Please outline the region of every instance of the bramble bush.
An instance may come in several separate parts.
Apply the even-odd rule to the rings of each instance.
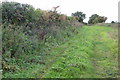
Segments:
[[[40,61],[42,61],[46,58],[44,58],[46,55],[46,51],[61,44],[69,39],[69,37],[71,37],[77,34],[77,29],[80,24],[75,18],[76,17],[69,17],[63,14],[58,13],[53,11],[47,11],[39,9],[35,9],[33,6],[26,4],[22,4],[15,2],[2,2],[2,44],[2,55],[3,59],[2,63],[3,71],[3,76],[9,72],[15,72],[23,70],[27,68],[27,67],[24,66],[31,66],[31,64],[35,64],[38,63],[42,64],[45,63]],[[71,22],[73,22],[77,22],[77,26],[74,25],[76,24]]]

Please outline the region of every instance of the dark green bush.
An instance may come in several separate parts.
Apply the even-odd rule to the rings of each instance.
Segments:
[[[47,51],[54,47],[58,46],[58,45],[63,43],[69,39],[69,37],[71,37],[75,35],[73,34],[77,34],[77,27],[70,25],[73,25],[73,22],[79,22],[73,17],[69,17],[63,14],[60,14],[56,12],[50,11],[46,11],[38,9],[33,8],[31,5],[26,4],[22,4],[15,2],[3,2],[2,9],[2,32],[2,51],[3,63],[2,61],[3,67],[3,75],[8,73],[9,72],[18,72],[16,71],[27,69],[26,65],[27,67],[31,66],[31,64],[45,64],[43,60],[45,60],[46,54],[47,56]]]

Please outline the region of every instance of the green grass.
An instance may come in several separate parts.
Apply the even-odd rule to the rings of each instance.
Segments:
[[[77,35],[74,35],[74,37],[70,37],[69,40],[60,45],[57,46],[49,49],[47,49],[45,57],[42,57],[42,59],[38,58],[38,62],[40,61],[41,63],[32,64],[28,64],[28,67],[24,62],[23,65],[25,64],[25,68],[22,70],[15,72],[4,73],[4,77],[19,78],[41,78],[41,77],[44,78],[93,78],[112,77],[117,77],[118,72],[117,74],[118,67],[117,62],[118,62],[117,57],[118,46],[117,45],[117,29],[112,27],[98,26],[85,26],[81,28],[76,31],[79,31]],[[30,55],[29,54],[28,59],[29,61],[29,57],[34,58],[38,56]],[[23,58],[28,55],[22,55],[24,56]],[[44,64],[42,64],[43,61]]]
[[[63,47],[64,48],[60,50],[63,51],[57,58],[53,64],[49,69],[47,69],[45,73],[42,77],[45,78],[93,78],[110,77],[117,77],[117,69],[118,71],[117,64],[117,36],[116,38],[112,38],[116,35],[117,35],[117,30],[114,30],[116,29],[110,27],[94,26],[89,26],[91,27],[86,26],[82,28],[81,28],[78,35],[76,35],[67,42],[59,47]],[[61,51],[54,49],[53,48],[52,52],[57,53],[58,53]],[[55,54],[52,53],[54,57]]]

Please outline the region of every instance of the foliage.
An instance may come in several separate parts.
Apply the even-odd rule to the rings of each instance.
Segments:
[[[2,26],[1,24],[2,30],[2,55],[3,61],[1,62],[2,64],[3,74],[3,78],[24,78],[26,77],[31,78],[42,77],[43,75],[52,77],[60,74],[56,74],[57,71],[61,73],[60,78],[62,74],[64,78],[65,77],[77,77],[79,73],[83,75],[82,76],[87,72],[86,76],[90,76],[89,73],[91,73],[93,69],[93,67],[90,58],[93,54],[92,53],[94,48],[94,44],[98,43],[94,40],[97,39],[98,34],[99,33],[94,31],[101,31],[99,32],[106,30],[106,31],[101,33],[99,36],[103,35],[102,40],[105,40],[106,34],[107,28],[97,27],[92,29],[90,28],[84,27],[86,28],[81,28],[82,24],[88,24],[83,22],[84,18],[85,20],[85,16],[86,15],[81,12],[73,13],[73,16],[67,16],[63,14],[57,13],[57,11],[48,11],[39,9],[35,9],[33,6],[26,4],[22,4],[15,2],[3,2],[2,8]],[[106,49],[116,53],[116,49],[112,49],[112,47],[116,44],[112,44],[111,47]],[[96,21],[102,22],[103,17],[98,16]],[[112,43],[112,42],[108,37],[108,44],[107,42],[100,47],[103,47],[103,45],[107,45],[111,42]],[[52,69],[52,72],[51,70],[46,73],[47,69]],[[62,72],[62,70],[65,71],[69,71],[66,73]],[[104,61],[104,63],[100,63],[106,66]],[[95,35],[95,38],[91,37]],[[60,62],[60,66],[58,68],[58,66]],[[62,60],[67,60],[66,62]],[[54,73],[52,74],[47,74],[49,73]],[[113,73],[115,72],[113,69]],[[76,62],[79,61],[81,62]],[[72,74],[75,73],[77,74]]]
[[[117,29],[111,27],[99,26],[94,26],[88,27],[90,26],[85,26],[83,27],[78,29],[78,34],[73,37],[69,38],[69,41],[65,42],[65,43],[51,49],[47,51],[47,57],[44,61],[43,59],[46,57],[42,56],[43,58],[41,61],[41,57],[37,55],[33,55],[35,56],[29,54],[29,56],[23,55],[25,56],[21,56],[22,58],[18,60],[23,60],[25,61],[19,65],[25,65],[21,67],[23,68],[21,69],[18,68],[20,67],[16,65],[15,59],[8,59],[10,60],[9,62],[13,65],[13,61],[14,62],[14,66],[10,66],[12,69],[9,70],[11,70],[14,68],[18,72],[10,72],[10,71],[4,74],[4,77],[13,78],[23,78],[27,77],[32,78],[72,78],[105,78],[107,77],[112,78],[117,76],[117,66],[118,66],[116,62],[117,62],[117,49],[118,51],[117,41],[116,37],[113,35],[117,35]],[[30,59],[34,60],[34,63],[27,63],[32,60]],[[39,63],[38,61],[35,65],[35,61],[37,61],[38,58]],[[19,61],[19,63],[22,62],[20,61]],[[112,34],[112,35],[110,34],[111,32]],[[94,35],[94,39],[93,37]]]
[[[3,21],[2,19],[3,23],[7,22],[5,23],[18,24],[16,25],[22,24],[26,22],[27,22],[28,18],[32,18],[34,17],[27,17],[27,14],[29,16],[30,14],[32,9],[33,11],[34,9],[31,5],[16,3],[18,2],[2,2],[2,15],[3,13],[2,17]],[[30,13],[28,13],[29,11]]]
[[[107,17],[96,15],[98,14],[93,14],[89,19],[88,23],[90,24],[101,23],[105,22],[107,19]]]
[[[79,27],[72,26],[71,23],[73,21],[77,21],[73,18],[67,18],[69,17],[63,14],[60,14],[56,12],[43,10],[39,9],[36,9],[30,5],[26,4],[22,4],[15,2],[3,2],[2,5],[2,26],[1,24],[2,30],[2,37],[3,35],[2,42],[2,52],[3,62],[2,60],[3,76],[6,77],[13,77],[9,75],[12,74],[16,74],[21,72],[27,69],[27,68],[32,69],[28,66],[34,66],[32,65],[39,67],[35,64],[39,64],[40,66],[45,64],[43,60],[46,59],[47,55],[47,50],[51,50],[50,49],[59,45],[68,40],[68,38],[73,36],[73,35],[77,34],[77,33],[76,29]]]
[[[78,11],[74,13],[72,13],[72,16],[76,17],[76,18],[79,22],[83,22],[83,21],[86,17],[85,16],[87,15],[82,12],[78,12]]]

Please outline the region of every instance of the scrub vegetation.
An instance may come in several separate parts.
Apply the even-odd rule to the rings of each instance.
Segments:
[[[87,24],[83,21],[86,17],[85,13],[78,11],[74,13],[70,16],[65,15],[57,12],[57,8],[61,7],[59,6],[53,8],[55,9],[51,10],[47,11],[47,10],[36,9],[32,6],[28,4],[23,4],[15,2],[2,2],[2,7],[0,8],[2,11],[2,24],[0,24],[2,28],[2,60],[0,63],[2,64],[2,68],[1,70],[3,75],[1,76],[4,78],[114,78],[118,77],[118,44],[118,38],[117,24],[115,23],[108,24],[104,23],[107,19],[106,17],[97,15],[98,14],[93,14],[90,18],[89,22]]]

